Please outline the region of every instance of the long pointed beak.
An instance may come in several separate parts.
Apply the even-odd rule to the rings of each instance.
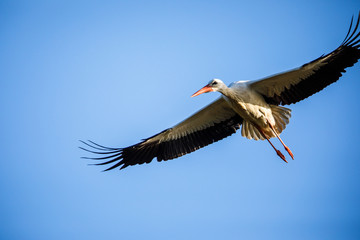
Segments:
[[[213,90],[210,86],[206,85],[206,86],[202,88],[191,96],[192,97],[198,96],[199,95],[203,93],[212,92]]]

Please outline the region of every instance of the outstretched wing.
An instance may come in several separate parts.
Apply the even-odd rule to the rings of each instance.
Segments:
[[[295,103],[304,99],[323,89],[327,86],[337,81],[341,77],[343,72],[345,72],[345,68],[353,66],[357,62],[360,57],[360,37],[359,25],[360,17],[360,12],[354,29],[352,31],[353,19],[352,19],[348,33],[340,46],[332,52],[306,64],[296,69],[276,75],[251,83],[249,86],[264,96],[265,100],[269,103],[277,105],[285,105]]]
[[[242,118],[234,112],[223,97],[220,98],[182,122],[171,128],[165,130],[160,133],[148,138],[137,144],[124,148],[111,148],[102,146],[90,141],[82,142],[93,149],[80,148],[92,153],[104,155],[103,157],[95,157],[89,159],[101,160],[105,161],[95,165],[115,164],[106,170],[109,170],[119,167],[122,169],[128,166],[137,164],[150,163],[155,156],[158,161],[173,159],[194,151],[226,137],[236,132],[242,123]]]

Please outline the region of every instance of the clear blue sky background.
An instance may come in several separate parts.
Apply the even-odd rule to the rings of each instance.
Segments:
[[[341,80],[317,94],[291,107],[294,115],[282,137],[294,153],[296,159],[285,165],[266,141],[249,141],[238,134],[176,160],[127,168],[123,171],[101,172],[104,167],[88,166],[91,161],[79,158],[88,154],[78,149],[80,139],[90,139],[107,146],[124,147],[135,143],[177,123],[218,97],[218,93],[202,95],[193,99],[189,96],[213,78],[219,78],[228,84],[233,81],[249,79],[254,80],[299,66],[335,49],[346,35],[351,17],[360,10],[360,1],[255,1],[190,1],[0,1],[0,104],[1,108],[0,227],[0,238],[33,240],[64,239],[323,239],[360,239],[360,172],[359,141],[360,63],[350,68]],[[273,141],[280,148],[279,141]]]

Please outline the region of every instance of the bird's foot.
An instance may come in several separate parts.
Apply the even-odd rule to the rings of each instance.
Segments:
[[[288,163],[288,162],[283,154],[278,150],[276,150],[277,155],[284,161],[287,163]]]
[[[284,146],[285,149],[289,154],[294,161],[294,157],[293,154],[290,149],[286,146]]]

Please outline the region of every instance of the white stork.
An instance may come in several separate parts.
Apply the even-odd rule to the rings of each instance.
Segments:
[[[91,141],[83,143],[95,150],[80,148],[89,152],[102,155],[98,157],[88,158],[103,161],[95,165],[114,164],[104,171],[119,167],[123,169],[131,165],[149,163],[156,157],[158,161],[165,161],[179,157],[215,142],[233,134],[242,126],[241,134],[249,139],[262,140],[267,140],[275,150],[278,156],[286,162],[285,156],[270,143],[270,138],[277,137],[288,153],[293,159],[293,154],[279,136],[289,122],[292,110],[278,105],[287,105],[298,102],[320,91],[340,78],[347,67],[353,66],[360,57],[360,31],[358,31],[360,16],[360,12],[354,28],[352,18],[348,33],[340,46],[330,53],[322,56],[296,69],[275,75],[256,81],[240,81],[232,83],[227,87],[220,79],[214,79],[192,96],[196,96],[203,93],[217,91],[221,93],[221,97],[196,113],[178,124],[136,144],[125,148],[112,148],[102,146]]]

